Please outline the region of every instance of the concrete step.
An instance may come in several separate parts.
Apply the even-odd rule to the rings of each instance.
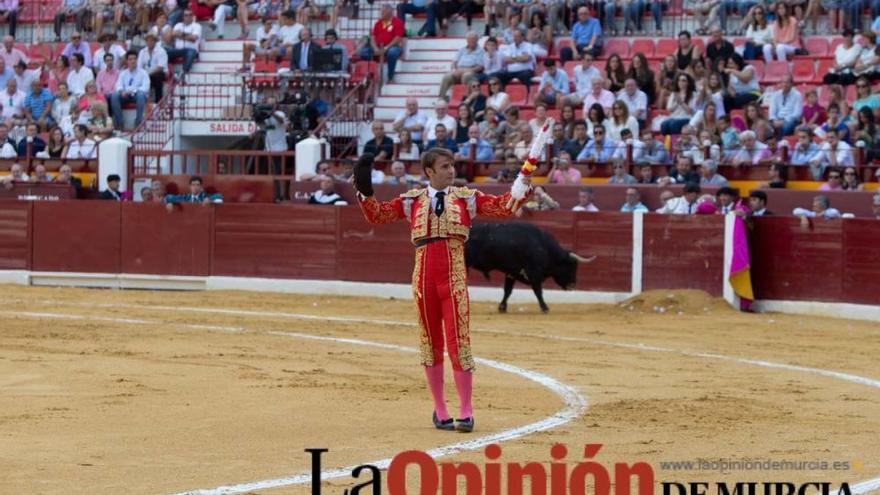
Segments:
[[[213,40],[204,42],[203,51],[236,51],[241,52],[244,42],[243,40]]]
[[[373,115],[375,119],[382,120],[393,121],[397,117],[401,110],[401,108],[389,107],[383,107],[375,106]]]
[[[466,46],[466,41],[464,37],[448,37],[444,38],[439,38],[407,39],[407,50],[433,51],[438,50],[447,50],[456,51],[460,48]]]
[[[436,84],[435,91],[440,89],[439,88],[443,74],[442,72],[432,73],[404,72],[397,71],[394,77],[394,82],[403,84],[410,83],[421,83]]]
[[[199,62],[238,62],[240,66],[242,58],[242,49],[237,50],[211,51],[203,51],[199,53]]]
[[[376,107],[392,107],[400,109],[405,108],[407,97],[378,96],[376,103]],[[434,104],[438,99],[435,92],[435,96],[420,96],[416,97],[420,108],[425,109],[432,108]]]
[[[453,61],[457,52],[453,50],[412,50],[414,51],[407,50],[405,57],[406,60],[413,61],[427,62],[436,61]]]
[[[237,62],[198,62],[193,65],[192,72],[195,73],[235,73],[242,65],[240,60]]]
[[[440,73],[440,76],[452,70],[452,62],[442,61],[411,61],[407,59],[399,61],[397,65],[397,72],[432,73]]]
[[[439,89],[439,84],[410,84],[391,83],[383,85],[382,89],[382,96],[400,96],[404,97],[411,96],[437,96]]]

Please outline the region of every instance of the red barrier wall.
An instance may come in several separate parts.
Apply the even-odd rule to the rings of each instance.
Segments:
[[[83,200],[79,201],[33,202],[33,270],[38,271],[89,272],[96,273],[120,273],[121,244],[120,225],[122,209],[119,202]]]
[[[644,215],[643,249],[643,289],[701,289],[715,296],[722,295],[724,226],[724,218],[719,215],[680,216],[676,215]]]
[[[169,274],[193,276],[210,276],[211,247],[214,208],[193,204],[183,204],[175,205],[170,213],[163,204],[149,204],[123,203],[121,219],[121,272],[126,273]]]
[[[5,201],[0,206],[0,269],[13,270],[25,270],[30,269],[31,261],[31,235],[30,230],[31,222],[32,204],[27,202]]]

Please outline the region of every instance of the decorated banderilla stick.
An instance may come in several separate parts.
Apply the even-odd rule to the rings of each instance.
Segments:
[[[530,177],[536,169],[545,146],[551,134],[551,130],[555,122],[553,118],[548,118],[533,140],[530,150],[511,189],[511,197],[507,205],[508,209],[513,209],[516,203],[520,200],[526,197],[530,187],[524,180]]]

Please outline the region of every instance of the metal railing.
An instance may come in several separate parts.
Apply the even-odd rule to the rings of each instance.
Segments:
[[[129,171],[131,177],[149,177],[157,175],[195,175],[208,176],[217,175],[240,176],[256,176],[292,179],[295,170],[294,152],[270,152],[254,150],[133,150],[129,156]],[[164,164],[167,166],[160,169],[156,164]]]
[[[323,137],[331,144],[331,156],[336,157],[346,156],[357,148],[359,134],[362,123],[372,121],[372,110],[375,103],[375,81],[371,78],[363,81],[361,85],[351,88],[336,104],[329,114],[323,118],[314,132],[314,136]]]

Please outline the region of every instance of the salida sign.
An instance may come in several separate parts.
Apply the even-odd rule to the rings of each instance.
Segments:
[[[209,132],[212,134],[250,134],[256,131],[256,124],[253,122],[209,122]]]

